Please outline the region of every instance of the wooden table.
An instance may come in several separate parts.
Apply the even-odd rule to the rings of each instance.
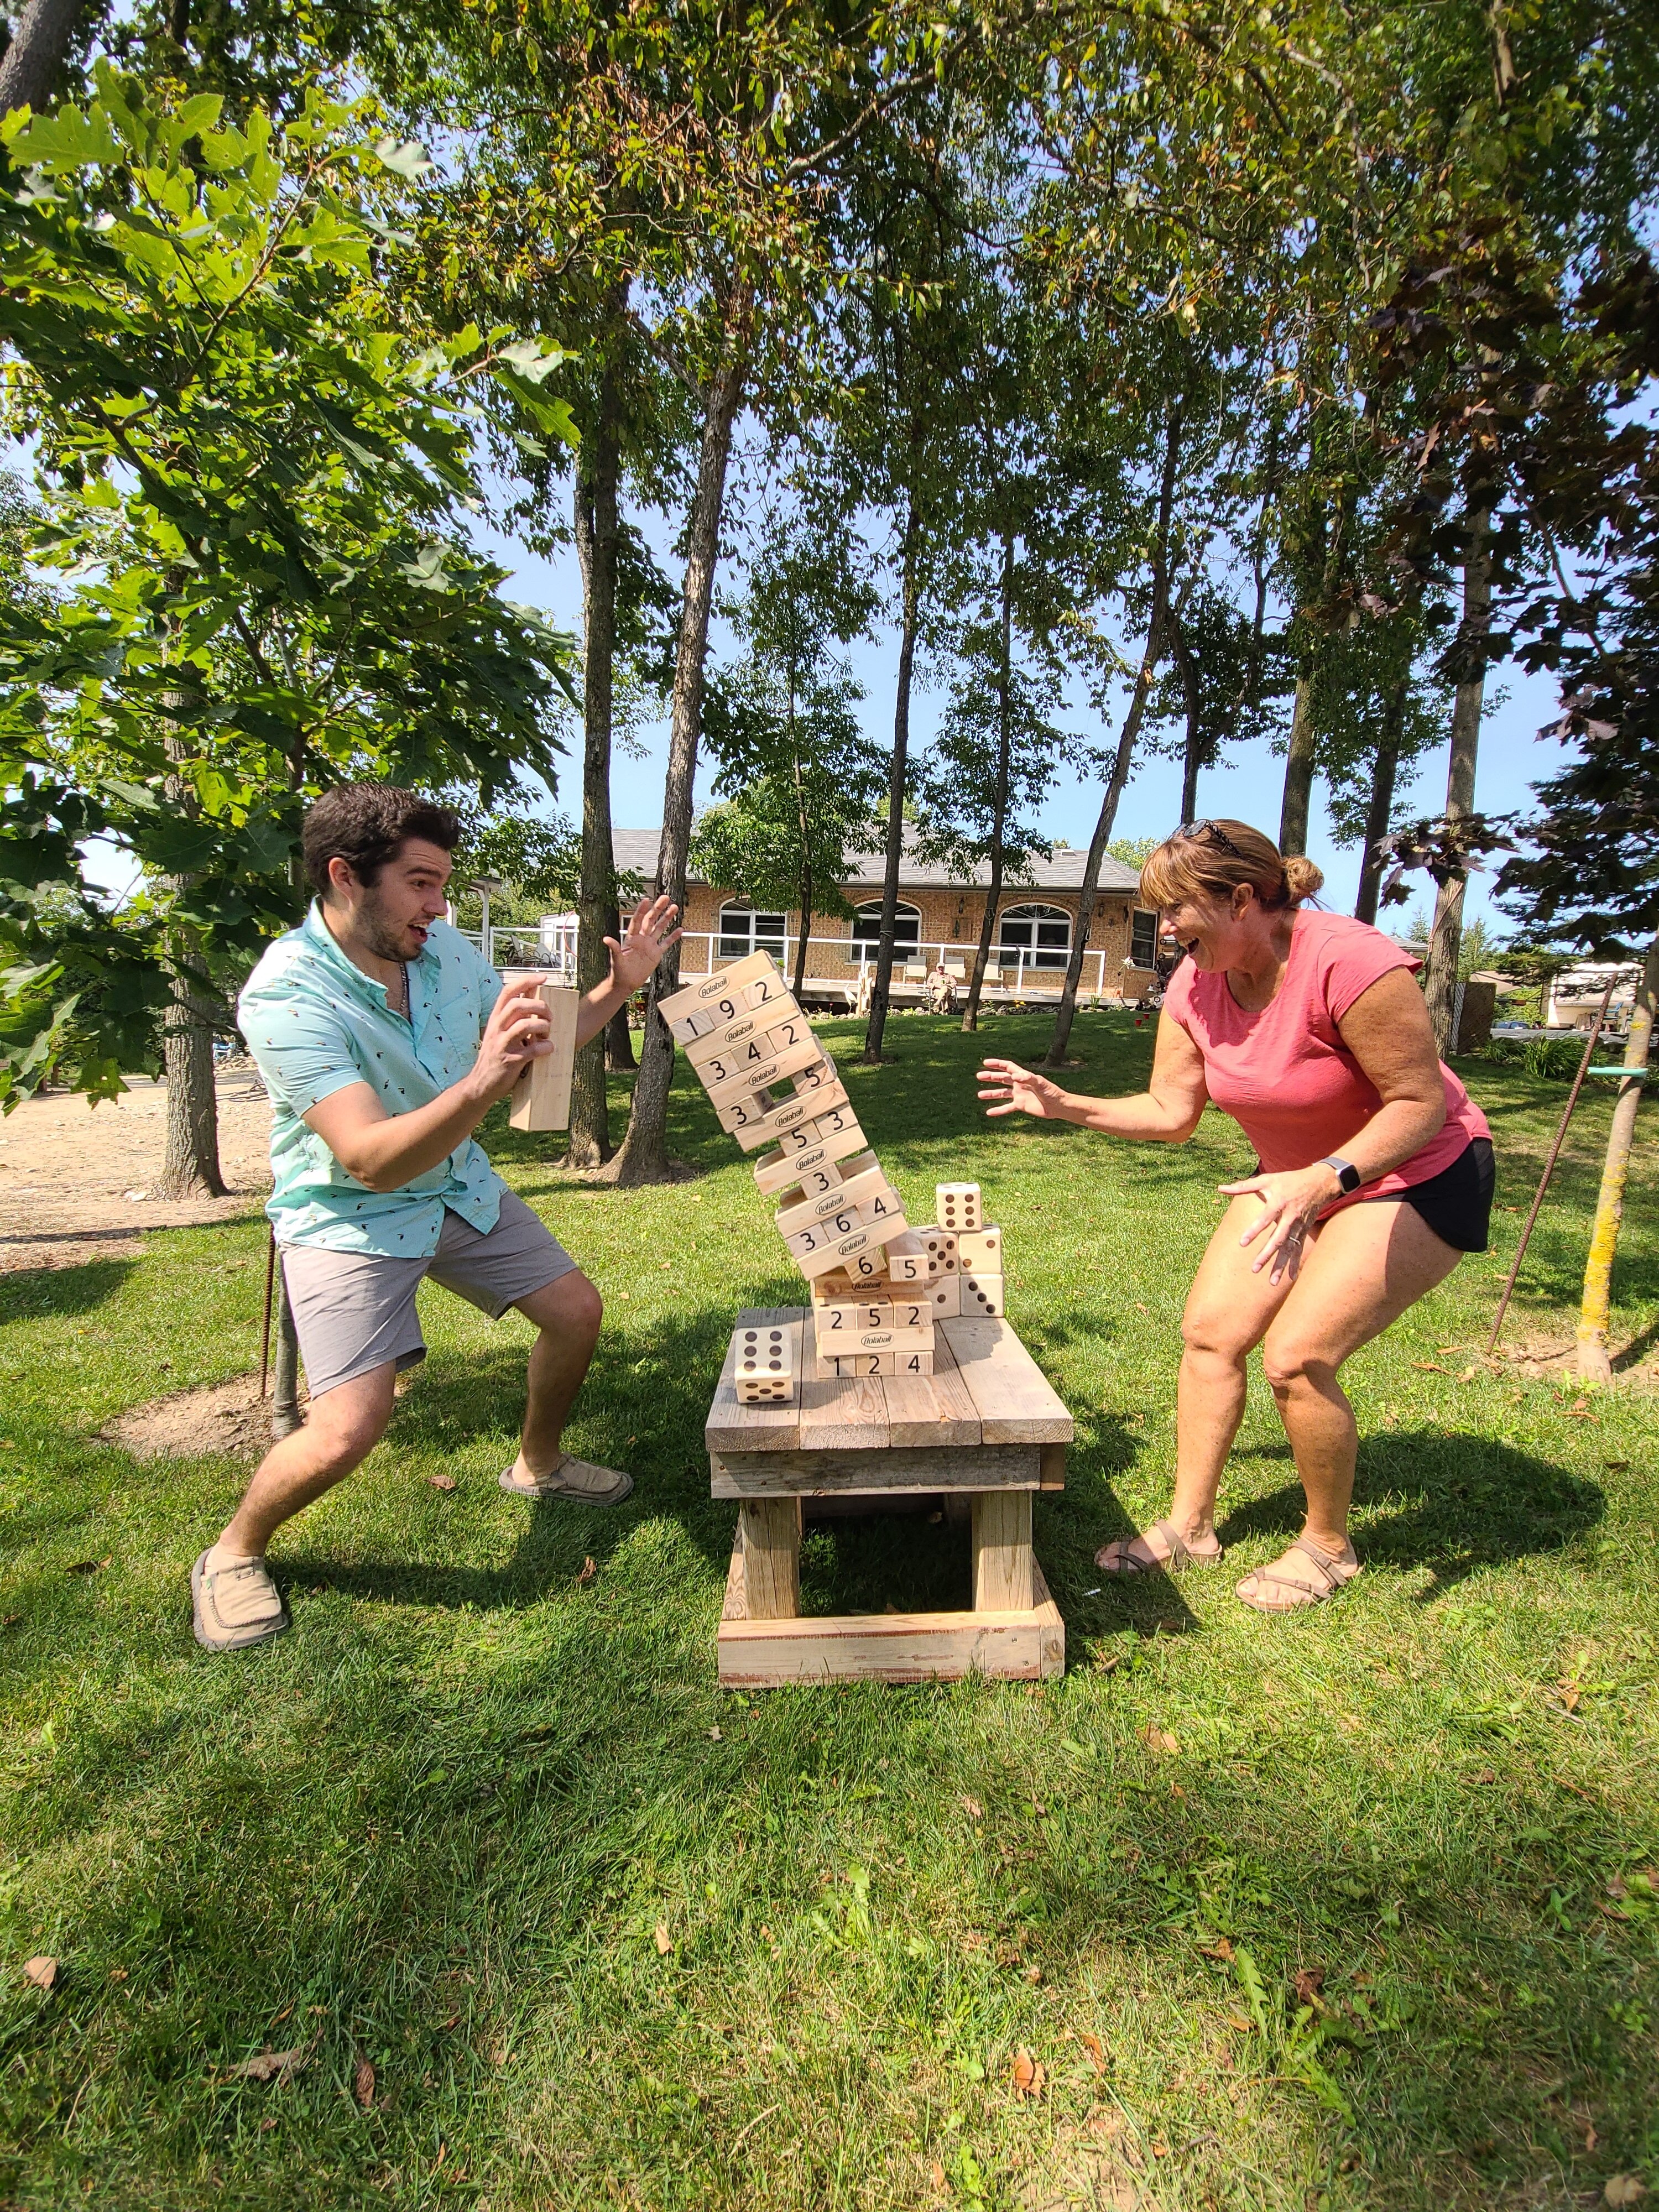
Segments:
[[[1073,1420],[1006,1320],[973,1319],[939,1322],[932,1377],[840,1379],[821,1370],[812,1356],[804,1308],[744,1310],[738,1328],[782,1326],[792,1333],[799,1402],[785,1407],[740,1404],[734,1390],[735,1346],[729,1352],[705,1426],[714,1497],[739,1500],[738,1522],[718,1644],[720,1680],[729,1686],[765,1686],[790,1681],[951,1678],[975,1670],[1001,1679],[1036,1679],[1064,1672],[1065,1627],[1031,1551],[1032,1495],[1061,1488]],[[973,1611],[801,1618],[798,1611],[802,1500],[817,1497],[884,1496],[908,1492],[971,1495]]]

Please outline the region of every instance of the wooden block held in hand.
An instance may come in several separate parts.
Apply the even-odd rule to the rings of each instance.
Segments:
[[[1002,1317],[1005,1314],[1004,1279],[1001,1274],[975,1274],[961,1271],[957,1279],[960,1286],[961,1318]]]
[[[981,1228],[982,1220],[981,1187],[976,1183],[947,1183],[935,1186],[939,1226],[958,1236],[963,1231],[975,1231]]]
[[[540,995],[550,1016],[551,1052],[528,1063],[510,1095],[509,1121],[512,1127],[523,1131],[565,1130],[569,1124],[569,1101],[574,1074],[576,1024],[580,995],[572,987],[543,979],[541,970],[507,969],[503,972],[503,982],[513,983],[528,975],[540,981]]]
[[[791,1357],[789,1335],[781,1326],[759,1326],[739,1328],[733,1336],[738,1353],[733,1380],[737,1396],[740,1403],[786,1404],[795,1403],[799,1382]]]
[[[709,975],[696,978],[670,997],[658,1001],[657,1012],[671,1025],[698,1009],[720,1007],[723,1000],[731,1000],[730,1012],[719,1014],[721,1020],[735,1019],[748,1003],[743,994],[744,987],[769,977],[782,988],[782,978],[771,954],[759,951]]]
[[[1003,1242],[1000,1229],[994,1225],[988,1225],[981,1229],[960,1232],[957,1237],[957,1256],[962,1271],[981,1276],[1004,1272]]]

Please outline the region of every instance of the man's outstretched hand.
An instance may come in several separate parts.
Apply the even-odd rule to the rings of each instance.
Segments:
[[[608,936],[604,940],[610,951],[611,979],[629,996],[643,985],[653,972],[668,950],[681,938],[681,930],[674,926],[679,910],[666,895],[651,900],[641,897],[627,922],[620,941]]]

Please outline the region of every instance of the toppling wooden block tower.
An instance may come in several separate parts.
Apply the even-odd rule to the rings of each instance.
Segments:
[[[759,1190],[777,1200],[776,1228],[811,1291],[811,1322],[803,1347],[803,1369],[818,1376],[931,1376],[938,1321],[963,1317],[1000,1317],[1006,1312],[1001,1231],[983,1223],[978,1184],[938,1185],[939,1224],[913,1229],[852,1109],[845,1088],[769,953],[757,952],[660,1001],[659,1010],[707,1091],[720,1122],[744,1152],[758,1153],[754,1171]],[[739,1345],[735,1388],[744,1403],[793,1402],[802,1376],[745,1356],[756,1347]]]

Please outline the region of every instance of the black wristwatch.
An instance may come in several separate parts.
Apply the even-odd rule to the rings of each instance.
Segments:
[[[1351,1194],[1359,1188],[1363,1180],[1360,1170],[1353,1164],[1336,1156],[1324,1156],[1320,1164],[1329,1166],[1337,1175],[1341,1193],[1346,1195]]]

